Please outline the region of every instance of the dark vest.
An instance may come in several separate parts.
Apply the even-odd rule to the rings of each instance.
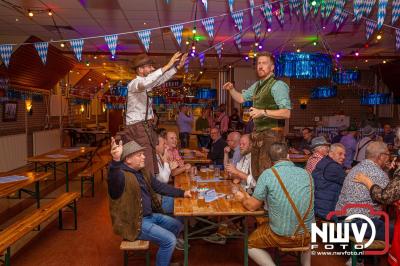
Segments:
[[[272,88],[276,81],[273,75],[264,81],[259,81],[259,82],[254,92],[253,99],[253,106],[258,109],[278,110],[279,108],[274,99],[272,92]],[[259,132],[264,130],[278,127],[278,120],[263,116],[262,117],[254,119],[255,130]]]
[[[124,191],[118,199],[113,199],[109,196],[109,204],[112,223],[114,233],[129,241],[135,241],[141,231],[142,213],[143,207],[139,182],[134,174],[128,171],[123,171],[125,178],[125,184]],[[148,188],[152,196],[152,209],[156,212],[162,212],[161,206],[154,191],[151,187],[151,181],[148,172],[142,171],[144,177]]]

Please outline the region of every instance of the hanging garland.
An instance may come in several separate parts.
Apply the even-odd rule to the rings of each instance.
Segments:
[[[360,71],[356,70],[340,70],[342,71],[338,71],[333,74],[333,81],[338,84],[344,85],[351,84],[359,80],[360,78]]]
[[[319,86],[321,87],[314,88],[312,91],[311,95],[311,99],[325,99],[335,97],[337,96],[337,87],[335,86]]]

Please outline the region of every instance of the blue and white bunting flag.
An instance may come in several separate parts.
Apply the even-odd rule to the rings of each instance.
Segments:
[[[202,23],[206,30],[210,38],[213,39],[214,37],[214,18],[207,18],[202,20]]]
[[[303,13],[303,17],[306,18],[310,10],[310,8],[309,1],[307,0],[303,0],[303,7],[302,11]]]
[[[399,50],[400,48],[400,29],[396,29],[396,49]]]
[[[222,53],[222,43],[219,43],[215,45],[215,49],[217,53],[219,58],[221,59]]]
[[[186,73],[188,73],[189,69],[189,65],[190,61],[189,58],[190,57],[186,58],[184,65],[185,74]]]
[[[114,34],[115,35],[109,35],[104,37],[108,47],[110,51],[112,56],[115,56],[116,52],[117,43],[118,39],[118,35]]]
[[[199,56],[199,61],[202,68],[204,65],[205,58],[205,54],[204,53],[200,53]]]
[[[48,42],[37,42],[39,43],[34,43],[34,45],[44,65],[45,63],[46,65],[47,58],[48,46]]]
[[[254,5],[254,0],[249,0],[250,10],[252,18],[254,15],[254,9],[255,3]]]
[[[400,0],[393,0],[392,5],[392,25],[394,25],[400,16]]]
[[[253,29],[255,33],[256,39],[260,39],[261,37],[261,21],[257,22],[257,23],[253,25]]]
[[[240,33],[236,35],[235,34],[234,39],[236,44],[239,50],[240,48],[241,50],[241,35]]]
[[[335,6],[335,14],[332,20],[334,21],[332,22],[336,22],[339,18],[339,17],[343,11],[345,4],[345,0],[337,0]]]
[[[359,22],[363,14],[364,9],[363,6],[363,0],[354,0],[353,3],[354,14],[354,18],[353,21],[358,22]]]
[[[348,13],[346,12],[341,12],[341,13],[335,23],[336,24],[336,28],[339,29],[343,23],[347,18],[348,17]]]
[[[263,6],[261,7],[261,11],[262,11],[265,18],[269,24],[270,26],[272,22],[272,8],[271,4],[267,1],[265,1]]]
[[[238,29],[241,33],[243,26],[243,13],[244,15],[243,11],[238,11],[231,13],[233,19],[238,28]]]
[[[233,8],[234,0],[228,0],[229,7],[231,14],[233,12]]]
[[[284,25],[284,3],[282,2],[279,3],[280,5],[279,11],[278,9],[276,14],[278,15],[276,15],[279,21],[282,26]]]
[[[328,18],[331,14],[335,6],[335,0],[327,0],[326,5],[325,12],[324,12],[325,14],[324,18]]]
[[[177,25],[172,25],[170,28],[179,46],[181,45],[182,40],[183,24],[175,24]]]
[[[301,0],[293,0],[294,2],[293,7],[295,11],[297,16],[300,14],[301,2]]]
[[[84,40],[82,39],[72,39],[74,40],[70,40],[70,44],[74,52],[76,57],[79,62],[82,60],[82,53],[84,42]]]
[[[368,40],[372,35],[375,30],[377,25],[375,21],[367,20],[366,21],[366,39]]]
[[[13,51],[13,45],[9,44],[3,44],[5,45],[0,45],[0,54],[3,62],[6,67],[8,68],[10,61],[11,56]]]
[[[202,0],[202,2],[205,8],[205,9],[207,13],[208,7],[208,1],[206,0]]]
[[[388,1],[389,0],[379,0],[378,10],[377,21],[377,29],[380,30],[384,22],[384,21],[386,14],[386,9]]]
[[[364,1],[363,10],[364,8],[363,15],[366,17],[368,17],[372,10],[375,5],[376,1],[377,0],[362,0]]]
[[[143,30],[138,32],[138,35],[146,50],[146,52],[148,52],[150,44],[151,31],[149,30]]]

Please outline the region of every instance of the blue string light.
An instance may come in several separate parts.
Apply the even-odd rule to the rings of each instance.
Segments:
[[[321,86],[313,89],[311,93],[311,99],[325,99],[335,97],[337,96],[337,88],[334,86]]]
[[[359,80],[360,78],[360,72],[357,70],[341,70],[343,71],[335,72],[333,75],[333,79],[335,83],[344,85],[347,84],[351,84]]]

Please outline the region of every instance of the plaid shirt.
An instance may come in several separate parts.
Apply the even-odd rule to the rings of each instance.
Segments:
[[[179,167],[180,167],[184,166],[184,162],[179,153],[178,149],[177,148],[173,148],[168,147],[165,151],[167,155],[167,158],[168,162],[176,161],[177,162]]]
[[[310,175],[314,170],[315,168],[318,163],[324,156],[316,152],[309,157],[309,158],[306,165],[306,168],[305,168]]]

